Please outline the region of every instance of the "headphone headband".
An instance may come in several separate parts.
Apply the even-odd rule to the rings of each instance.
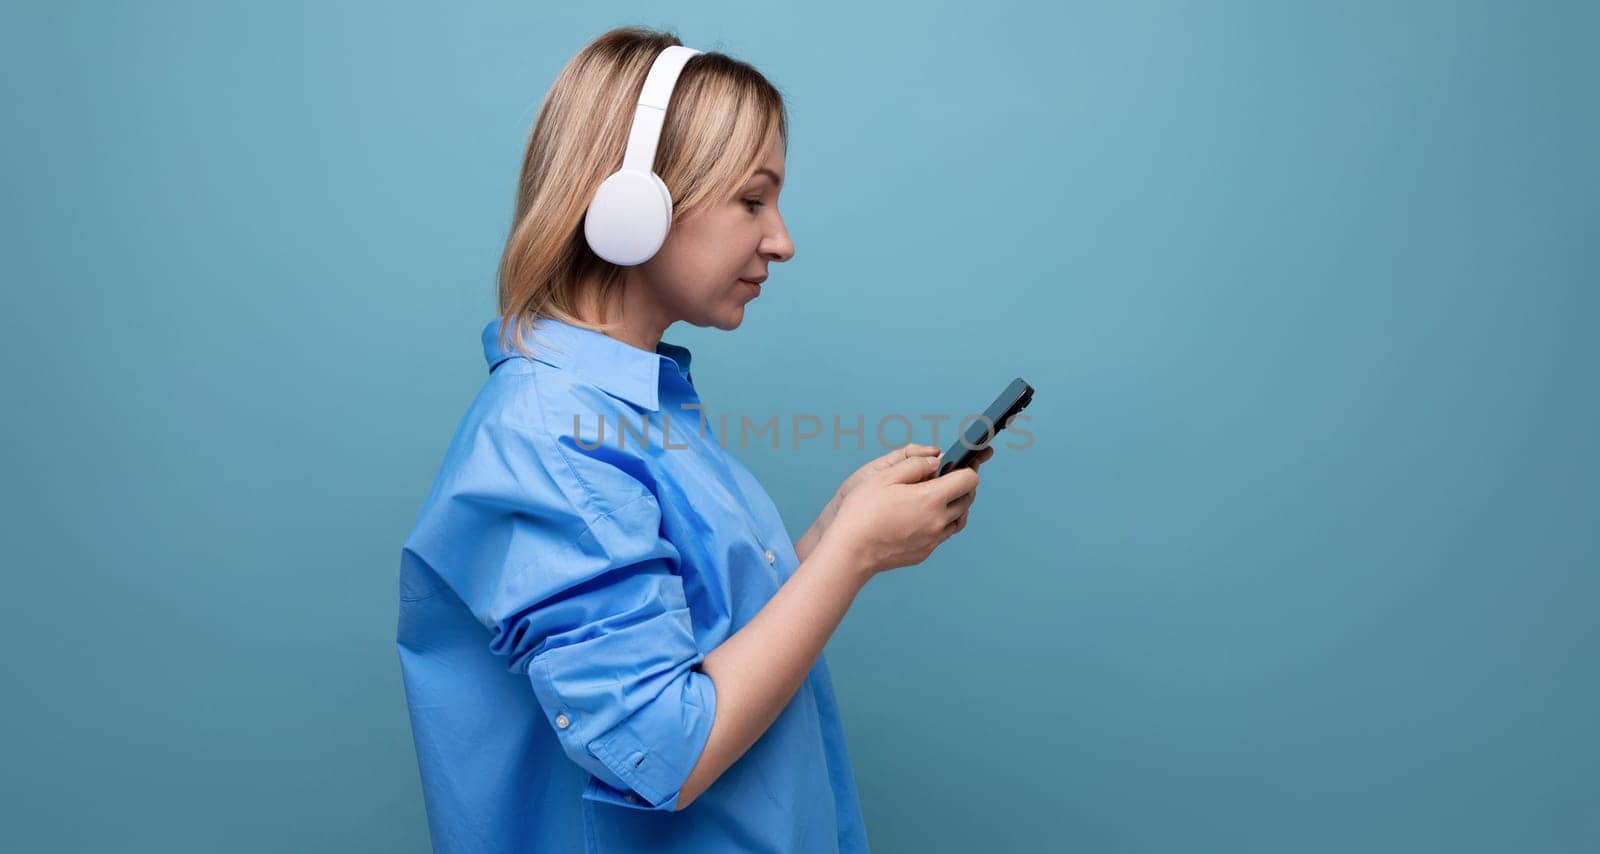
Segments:
[[[633,117],[622,168],[652,173],[654,160],[666,111],[677,80],[687,60],[703,51],[679,45],[666,47],[655,59],[643,85]]]

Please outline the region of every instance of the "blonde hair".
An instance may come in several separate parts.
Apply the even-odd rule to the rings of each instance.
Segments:
[[[596,37],[565,65],[546,94],[529,136],[519,181],[514,216],[497,274],[502,345],[509,329],[516,350],[528,356],[522,333],[524,320],[544,316],[603,332],[615,327],[603,314],[599,325],[583,322],[577,315],[578,300],[591,288],[603,313],[624,282],[626,269],[599,258],[588,245],[582,231],[587,205],[604,179],[620,167],[635,106],[646,76],[657,55],[668,46],[683,44],[675,34],[638,27],[621,27]],[[673,223],[733,196],[754,173],[775,135],[787,152],[787,110],[782,93],[752,66],[715,51],[690,57],[679,76],[664,119],[654,167],[673,197]]]

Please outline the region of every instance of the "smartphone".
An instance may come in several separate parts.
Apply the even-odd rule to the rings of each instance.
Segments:
[[[944,452],[939,468],[934,477],[941,476],[957,468],[970,466],[974,457],[990,444],[998,433],[1007,426],[1011,419],[1031,402],[1034,388],[1020,377],[1013,380],[988,407],[981,418],[974,418],[961,436]]]

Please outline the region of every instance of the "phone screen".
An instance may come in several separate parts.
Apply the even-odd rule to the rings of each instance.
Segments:
[[[966,429],[944,453],[939,469],[935,476],[940,476],[956,468],[969,466],[976,455],[991,444],[993,440],[1015,415],[1029,404],[1033,395],[1034,388],[1020,377],[1013,380],[988,407],[981,418],[972,418]]]

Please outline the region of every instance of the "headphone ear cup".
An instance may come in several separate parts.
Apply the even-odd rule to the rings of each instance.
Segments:
[[[607,177],[598,189],[586,212],[584,226],[586,241],[598,256],[619,266],[635,266],[654,256],[664,242],[671,223],[672,201],[664,182],[652,172],[621,170]]]
[[[673,202],[670,192],[662,179],[652,171],[648,176],[654,181],[664,206],[666,223],[663,229],[663,241],[666,233],[670,230]]]

